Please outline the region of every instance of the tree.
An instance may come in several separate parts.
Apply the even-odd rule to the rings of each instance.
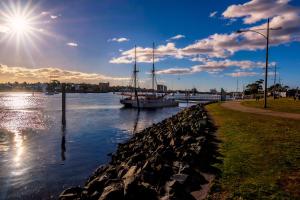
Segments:
[[[257,94],[263,90],[263,86],[262,86],[264,81],[261,79],[253,83],[247,85],[246,87],[245,94],[249,95],[256,94]]]

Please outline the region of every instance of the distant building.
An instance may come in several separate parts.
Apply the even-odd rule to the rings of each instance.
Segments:
[[[108,92],[109,90],[109,82],[105,83],[101,82],[99,84],[99,88],[100,92]]]
[[[160,92],[167,92],[167,86],[158,84],[157,87],[157,91]]]

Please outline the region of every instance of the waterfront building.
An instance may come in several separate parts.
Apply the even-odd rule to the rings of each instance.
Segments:
[[[166,85],[158,84],[157,85],[157,92],[167,92],[167,86]]]

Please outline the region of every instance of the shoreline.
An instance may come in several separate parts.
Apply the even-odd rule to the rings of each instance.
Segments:
[[[198,104],[185,109],[175,115],[149,127],[136,134],[126,142],[118,145],[117,149],[109,163],[98,168],[89,178],[86,182],[83,187],[74,187],[64,190],[59,197],[59,199],[97,199],[101,200],[116,199],[120,200],[125,199],[138,199],[151,200],[160,199],[164,200],[171,199],[201,199],[205,198],[210,188],[211,183],[218,170],[210,165],[217,162],[217,141],[215,137],[216,128],[208,118],[208,115],[203,105]]]

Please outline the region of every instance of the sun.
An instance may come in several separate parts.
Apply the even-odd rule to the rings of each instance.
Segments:
[[[30,18],[28,18],[25,16],[19,15],[15,15],[17,16],[10,16],[7,20],[7,24],[8,28],[12,33],[19,34],[25,34],[30,32],[33,31],[34,27],[30,25],[32,24],[31,23]]]
[[[41,17],[39,13],[37,13],[36,7],[29,3],[23,5],[21,1],[17,2],[9,1],[9,3],[7,4],[2,4],[2,8],[0,11],[0,23],[4,26],[6,31],[5,32],[7,37],[6,39],[14,40],[15,37],[18,41],[21,37],[24,40],[28,40],[33,38],[39,34],[39,27],[37,27],[38,23],[40,26],[40,17]]]

